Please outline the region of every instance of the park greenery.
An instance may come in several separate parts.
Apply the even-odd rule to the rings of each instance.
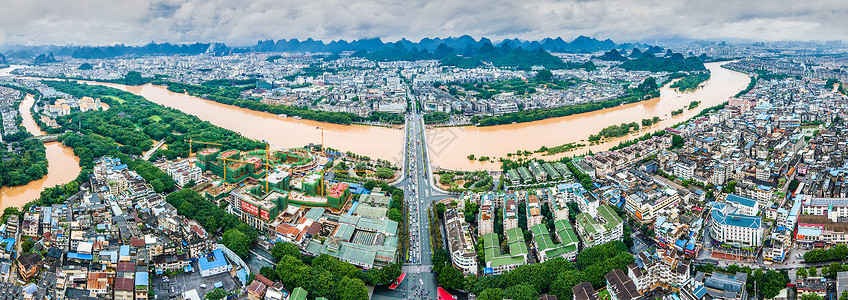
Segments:
[[[672,88],[676,88],[681,92],[692,91],[696,90],[700,85],[702,83],[706,81],[710,78],[710,72],[700,72],[688,75],[678,80],[669,86]]]
[[[493,179],[489,173],[485,171],[464,172],[462,171],[439,171],[435,173],[439,176],[439,183],[444,186],[445,186],[448,191],[455,192],[469,191],[478,192],[491,190],[493,186]],[[473,155],[468,156],[473,158]]]
[[[515,95],[534,94],[539,88],[558,89],[566,89],[577,84],[577,81],[573,79],[564,80],[551,77],[538,76],[531,77],[526,80],[519,78],[514,78],[500,81],[475,83],[465,82],[461,82],[442,84],[440,81],[433,84],[436,88],[444,87],[448,93],[454,96],[466,95],[481,99],[490,99],[499,94],[504,93],[514,93]],[[551,71],[543,70],[539,74],[549,73]]]
[[[527,110],[496,116],[481,117],[475,116],[471,118],[471,122],[475,123],[479,126],[488,126],[515,123],[520,123],[565,116],[600,110],[626,104],[638,102],[660,96],[658,87],[654,78],[648,77],[641,83],[636,88],[628,89],[625,95],[615,99],[603,101],[585,103],[549,109],[543,109]]]
[[[449,114],[442,112],[431,112],[423,115],[423,117],[425,124],[434,124],[447,122],[449,120],[450,116]]]
[[[42,142],[37,139],[22,126],[23,119],[20,114],[17,114],[14,120],[18,132],[11,134],[2,133],[2,143],[0,143],[0,186],[15,186],[24,185],[34,180],[40,179],[47,174],[48,168],[48,162],[46,156],[46,149]],[[15,101],[14,106],[20,105],[20,101]]]
[[[89,150],[98,150],[98,155],[88,155],[75,149],[77,156],[95,158],[109,152],[105,148],[114,146],[108,142],[117,143],[121,154],[138,155],[151,148],[156,141],[164,139],[169,147],[157,151],[153,158],[163,156],[170,159],[189,156],[189,140],[203,141],[221,143],[223,148],[247,151],[266,147],[261,142],[248,139],[235,132],[221,128],[175,109],[169,108],[153,103],[138,95],[108,87],[60,81],[44,81],[47,85],[76,97],[88,96],[100,99],[111,107],[108,111],[93,113],[84,113],[76,112],[57,118],[57,123],[63,128],[69,130],[78,130],[82,136],[94,135],[88,139],[99,140],[108,144],[101,147],[88,146]],[[195,145],[193,152],[203,147]]]

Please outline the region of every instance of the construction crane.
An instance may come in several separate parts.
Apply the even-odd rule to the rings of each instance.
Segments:
[[[261,141],[266,145],[265,157],[266,161],[259,163],[264,166],[265,170],[265,192],[267,193],[269,189],[267,177],[273,165],[269,164],[270,160],[270,143],[264,140]],[[190,149],[189,148],[190,153],[189,157],[191,157],[195,154],[192,151],[194,143],[202,144],[211,145],[223,146],[223,144],[210,142],[196,141],[189,139],[187,142],[189,143]],[[249,163],[243,160],[238,160],[226,158],[218,158],[225,161],[223,166],[224,172],[224,181],[226,181],[227,165],[226,161]]]
[[[191,139],[190,139],[186,142],[188,142],[190,147],[189,152],[189,157],[192,157],[193,155],[192,149],[193,145],[192,144],[194,143],[212,145],[223,146],[222,144],[218,143],[207,142],[199,141],[195,141]]]

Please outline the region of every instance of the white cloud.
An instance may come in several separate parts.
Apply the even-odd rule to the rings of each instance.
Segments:
[[[386,40],[396,40],[404,37],[415,40],[425,37],[443,37],[467,34],[477,37],[484,36],[494,39],[512,38],[533,39],[561,36],[567,39],[581,34],[624,41],[671,37],[703,39],[797,40],[820,39],[848,39],[848,32],[839,29],[848,26],[848,1],[832,0],[808,1],[780,0],[753,0],[749,1],[719,0],[706,1],[694,0],[572,0],[566,1],[544,0],[432,0],[376,0],[360,1],[338,0],[250,0],[0,0],[0,44],[143,44],[150,41],[165,42],[226,42],[232,44],[249,45],[260,39],[305,38],[309,37],[326,40],[380,37]]]

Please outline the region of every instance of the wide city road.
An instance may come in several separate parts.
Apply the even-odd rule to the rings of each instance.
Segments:
[[[438,286],[436,274],[432,272],[432,254],[429,223],[427,214],[433,203],[449,197],[447,193],[436,189],[432,183],[431,170],[426,147],[425,127],[422,115],[416,112],[406,114],[403,179],[394,184],[405,191],[405,201],[409,212],[406,218],[409,228],[409,251],[403,254],[403,272],[407,273],[406,279],[395,291],[381,290],[375,291],[374,299],[437,299],[436,291]]]

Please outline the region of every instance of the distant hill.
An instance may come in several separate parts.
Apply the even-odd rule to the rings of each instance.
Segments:
[[[48,53],[50,54],[43,54],[43,53],[37,56],[33,59],[33,64],[40,65],[38,64],[54,63],[59,61],[55,59],[55,58],[52,52]]]
[[[254,46],[240,47],[231,47],[222,43],[197,43],[191,44],[151,43],[141,46],[128,46],[121,44],[106,46],[11,46],[3,47],[4,53],[12,58],[29,59],[39,54],[52,52],[57,56],[69,56],[75,58],[90,59],[109,58],[123,56],[170,55],[193,55],[207,53],[218,55],[232,53],[257,52],[321,52],[338,53],[348,51],[354,52],[359,51],[375,52],[388,49],[394,49],[398,43],[409,51],[425,52],[434,53],[442,46],[452,49],[457,55],[469,57],[488,44],[499,48],[505,45],[512,49],[521,49],[533,52],[538,51],[584,53],[609,50],[621,46],[631,46],[627,44],[617,45],[611,40],[601,40],[584,36],[580,36],[569,42],[560,37],[543,39],[539,41],[528,41],[516,39],[504,40],[496,44],[486,37],[475,39],[467,34],[459,37],[437,38],[424,38],[416,42],[405,39],[394,42],[385,42],[378,38],[360,39],[351,41],[341,40],[326,42],[309,38],[305,40],[292,39],[286,40],[260,40]]]
[[[1,53],[0,54],[0,67],[2,67],[4,68],[9,66],[9,64],[5,56]]]
[[[639,58],[627,60],[620,65],[620,67],[626,70],[636,70],[656,72],[663,72],[698,71],[707,70],[702,60],[697,57],[685,57],[679,53],[672,53],[664,57],[656,57],[650,52],[644,52]]]

